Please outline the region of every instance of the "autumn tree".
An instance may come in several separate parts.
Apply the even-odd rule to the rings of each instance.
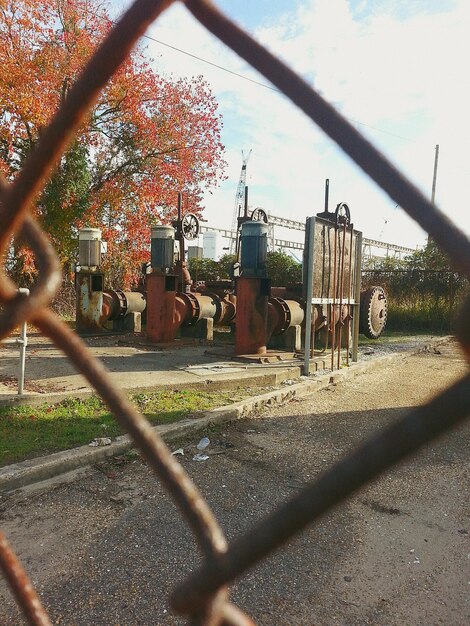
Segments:
[[[66,268],[70,267],[75,255],[78,228],[85,226],[100,227],[108,244],[107,264],[116,286],[126,287],[135,280],[141,262],[147,260],[151,225],[159,221],[166,223],[175,215],[177,192],[183,191],[184,209],[200,215],[204,189],[217,185],[223,174],[223,147],[220,140],[221,119],[217,112],[217,104],[203,78],[173,79],[159,75],[153,70],[142,49],[137,48],[107,85],[94,108],[38,200],[36,211],[53,240]],[[0,0],[0,170],[9,180],[14,177],[60,103],[64,100],[84,64],[112,26],[105,5],[97,0]],[[31,270],[27,253],[15,251],[17,268],[25,272]]]

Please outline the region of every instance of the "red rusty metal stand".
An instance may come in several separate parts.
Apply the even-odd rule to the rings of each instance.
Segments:
[[[236,296],[237,300],[235,344],[235,355],[241,355],[251,354],[262,355],[266,354],[268,306],[270,280],[266,278],[241,276],[236,281]]]

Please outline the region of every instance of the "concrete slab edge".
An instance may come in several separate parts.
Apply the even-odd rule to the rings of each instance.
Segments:
[[[152,385],[141,387],[126,387],[122,389],[126,394],[139,393],[149,393],[162,390],[194,389],[212,391],[219,389],[235,389],[243,385],[244,381],[264,386],[274,385],[292,377],[299,378],[301,371],[301,367],[296,365],[287,365],[274,368],[268,373],[253,373],[249,379],[245,378],[239,379],[225,378],[213,379],[209,378],[194,382],[175,383]],[[20,396],[16,394],[5,394],[0,397],[0,406],[13,406],[24,405],[33,406],[46,403],[51,404],[56,404],[68,398],[85,399],[98,394],[92,388],[86,388],[81,390],[45,393],[25,393]]]
[[[364,363],[356,363],[346,369],[315,376],[267,393],[237,402],[232,405],[216,408],[199,417],[182,420],[173,424],[154,426],[155,430],[167,444],[191,434],[201,432],[210,425],[219,425],[247,417],[252,417],[265,409],[289,402],[295,398],[303,398],[319,391],[333,384],[337,384],[343,380],[364,374],[394,361],[410,356],[413,352],[399,352],[389,355],[385,355]],[[83,446],[20,462],[0,468],[0,493],[7,493],[34,483],[47,480],[85,466],[89,466],[115,456],[124,454],[136,446],[128,435],[118,436],[109,446],[97,447]],[[419,348],[418,353],[444,342],[445,338]]]

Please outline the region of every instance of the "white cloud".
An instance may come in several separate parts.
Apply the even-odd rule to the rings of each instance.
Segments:
[[[380,10],[380,3],[374,3],[374,13],[366,14],[368,3],[363,3],[360,21],[346,0],[311,0],[276,16],[268,15],[253,35],[308,80],[347,117],[365,124],[357,126],[430,196],[435,143],[441,144],[436,201],[470,233],[470,213],[465,207],[466,198],[470,197],[470,166],[466,152],[470,137],[470,127],[467,118],[470,107],[470,84],[465,65],[470,55],[470,39],[467,35],[470,6],[466,0],[457,1],[441,12],[425,13],[416,5],[408,17]],[[160,45],[148,41],[150,55],[156,58],[157,69],[188,76],[204,74],[220,103],[220,110],[224,117],[224,141],[227,147],[229,181],[207,198],[207,217],[212,225],[227,227],[231,224],[235,193],[241,165],[241,150],[254,149],[247,169],[251,204],[263,206],[278,215],[299,219],[322,209],[324,178],[331,179],[331,204],[344,200],[350,205],[355,224],[368,236],[412,246],[424,240],[424,235],[414,223],[342,154],[340,150],[282,96]],[[149,31],[156,38],[256,80],[266,82],[232,52],[205,31],[181,4],[169,9]]]

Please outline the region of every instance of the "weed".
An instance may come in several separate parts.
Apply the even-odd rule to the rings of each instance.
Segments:
[[[395,269],[366,271],[362,272],[363,287],[375,285],[381,285],[387,293],[388,306],[387,329],[397,331],[447,333],[452,331],[454,316],[468,288],[468,282],[464,276],[456,272],[444,270]]]
[[[0,407],[0,465],[51,452],[67,449],[88,443],[97,437],[105,436],[114,438],[123,432],[100,398],[93,396],[85,399],[68,398],[55,405]],[[241,389],[234,393],[234,391],[164,390],[148,393],[136,393],[131,395],[130,399],[152,424],[168,424],[216,407],[232,403],[250,395],[250,391]]]

